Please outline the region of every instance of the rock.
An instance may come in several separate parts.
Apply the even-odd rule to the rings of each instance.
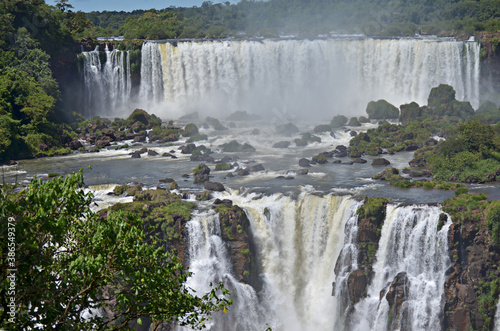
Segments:
[[[263,165],[262,164],[258,164],[247,168],[248,171],[251,172],[265,171],[265,169]]]
[[[214,130],[219,131],[223,131],[228,129],[223,125],[222,125],[218,119],[210,117],[207,117],[205,121],[206,121],[207,125],[208,124],[214,128]]]
[[[337,115],[331,120],[330,125],[332,129],[334,129],[339,128],[347,124],[348,120],[348,119],[346,116],[342,115]]]
[[[110,137],[106,136],[101,136],[97,138],[95,142],[95,146],[98,148],[102,148],[108,146],[110,146],[111,141],[112,141]]]
[[[144,154],[148,152],[148,149],[145,147],[142,148],[138,151],[136,151],[140,154]]]
[[[299,132],[299,131],[298,127],[291,123],[286,123],[288,124],[281,125],[276,128],[277,133],[280,134],[288,136],[291,136]]]
[[[353,162],[353,163],[362,164],[367,163],[367,162],[366,160],[361,158],[356,158],[358,159],[354,159]]]
[[[346,151],[341,151],[337,152],[335,156],[339,158],[343,158],[348,156],[348,152]]]
[[[378,174],[373,177],[375,179],[383,180],[387,180],[396,175],[399,176],[400,174],[400,173],[398,169],[393,167],[388,167],[390,168],[386,168],[382,173]]]
[[[222,204],[228,206],[232,206],[233,204],[232,200],[227,199],[223,199],[223,200],[217,198],[217,199],[214,200],[213,205],[220,205]]]
[[[145,142],[146,140],[146,135],[136,135],[133,140],[135,142]]]
[[[224,144],[220,146],[224,152],[254,152],[255,148],[247,143],[243,144],[243,145],[239,143],[235,140],[232,141]]]
[[[337,160],[333,160],[332,163],[335,164],[340,164],[341,162],[341,160],[335,159]]]
[[[207,190],[215,191],[222,192],[220,191],[225,191],[224,185],[220,183],[216,182],[206,181],[204,184],[204,188]]]
[[[356,131],[352,130],[350,132],[350,136],[353,137],[357,136],[358,134]]]
[[[361,153],[355,150],[352,150],[349,154],[348,156],[352,158],[359,158],[363,155]]]
[[[322,124],[316,126],[313,131],[316,133],[328,132],[331,131],[332,127],[330,125]]]
[[[274,148],[282,148],[280,149],[288,148],[290,146],[290,142],[286,141],[283,141],[276,143],[271,147]]]
[[[248,169],[239,168],[235,170],[235,173],[239,176],[245,176],[249,175],[249,173]]]
[[[389,304],[390,309],[389,313],[392,317],[391,325],[390,330],[408,330],[408,314],[407,307],[402,305],[410,295],[409,290],[409,281],[406,272],[399,272],[395,277],[389,288],[389,289],[385,297]]]
[[[180,149],[182,154],[192,154],[194,150],[198,149],[197,148],[195,144],[189,143],[191,144],[184,145],[178,148]]]
[[[261,117],[257,115],[253,115],[249,114],[245,111],[237,111],[232,113],[227,117],[227,120],[232,121],[254,121],[259,119]]]
[[[377,158],[372,161],[372,166],[385,166],[391,164],[387,159],[383,158]]]
[[[323,154],[319,154],[314,156],[313,155],[312,161],[319,164],[324,164],[328,163],[328,162],[325,155]]]
[[[285,173],[288,174],[303,175],[307,175],[309,171],[308,169],[299,169],[295,170],[289,170]]]
[[[399,116],[399,109],[391,104],[384,100],[378,100],[377,102],[373,101],[369,102],[366,109],[366,113],[369,115],[369,119],[397,119]]]
[[[83,145],[78,139],[74,139],[70,142],[69,146],[71,150],[77,150],[84,146]]]
[[[310,161],[308,159],[304,158],[303,158],[299,160],[299,166],[302,167],[310,167]]]
[[[132,154],[131,152],[131,157],[134,158],[141,158],[141,154],[138,152],[133,152]]]
[[[203,183],[209,180],[210,168],[205,164],[200,164],[193,170],[194,178],[195,176],[194,183],[196,184]]]
[[[198,127],[193,123],[189,123],[184,127],[184,131],[183,131],[182,135],[186,137],[190,137],[199,133]]]
[[[166,178],[164,179],[160,179],[159,182],[162,183],[170,183],[174,182],[174,179],[170,178]]]
[[[213,163],[215,162],[214,158],[206,154],[201,154],[196,155],[194,154],[190,156],[190,161],[202,162]]]
[[[147,129],[146,125],[141,122],[138,121],[136,122],[129,127],[133,130],[133,131],[137,133],[143,131],[145,131]]]
[[[351,117],[348,124],[346,125],[350,126],[354,126],[357,127],[361,126],[361,124],[357,118],[355,117]]]
[[[354,304],[358,302],[362,299],[366,297],[367,293],[367,285],[368,281],[366,276],[363,271],[358,269],[350,273],[348,277],[348,283],[347,281],[348,287],[349,297],[350,301]]]
[[[148,153],[148,156],[158,156],[159,154],[159,153],[153,150],[149,149],[147,153]]]

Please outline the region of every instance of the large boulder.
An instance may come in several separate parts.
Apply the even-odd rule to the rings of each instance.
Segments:
[[[139,109],[135,109],[128,118],[127,121],[130,123],[134,123],[139,122],[143,124],[148,127],[157,126],[161,125],[161,120],[157,116],[148,114],[145,110]]]
[[[383,158],[375,158],[377,159],[373,159],[372,164],[374,166],[385,166],[391,164],[387,159]]]
[[[358,302],[362,299],[366,297],[367,293],[367,288],[368,280],[366,276],[363,271],[358,269],[350,273],[348,277],[348,289],[350,302],[354,304]]]
[[[249,144],[247,143],[241,144],[239,143],[235,140],[232,141],[224,144],[220,146],[224,152],[254,152],[255,148]]]
[[[275,143],[272,147],[272,148],[276,148],[283,149],[288,148],[290,146],[290,142],[286,141],[280,141],[282,142]]]
[[[366,109],[366,113],[369,115],[369,119],[397,119],[399,116],[399,109],[388,102],[382,99],[383,100],[373,101],[369,102]]]
[[[299,132],[299,130],[297,126],[291,123],[286,123],[288,124],[281,125],[276,128],[277,133],[280,134],[288,136],[291,136]]]
[[[320,124],[322,125],[318,125],[314,128],[314,132],[317,133],[328,132],[332,129],[330,125],[324,124]]]
[[[428,99],[428,106],[441,106],[441,105],[449,103],[455,100],[456,100],[455,97],[456,93],[452,86],[444,84],[440,84],[439,86],[431,89]]]
[[[330,125],[330,127],[333,129],[339,128],[347,124],[348,120],[348,119],[346,116],[342,115],[337,115],[331,120]]]
[[[182,135],[186,137],[190,137],[195,135],[199,133],[198,127],[194,123],[190,123],[186,125],[182,134]]]
[[[422,110],[419,105],[415,102],[411,102],[410,104],[404,104],[400,106],[400,112],[399,121],[403,124],[407,124],[411,121],[417,120],[418,118],[422,116]]]
[[[212,191],[216,191],[220,192],[225,191],[224,185],[220,183],[216,182],[206,181],[204,184],[204,189]]]
[[[308,159],[304,158],[303,158],[299,160],[299,166],[304,167],[310,167],[310,161]]]
[[[203,183],[209,180],[210,168],[205,164],[200,164],[193,170],[194,178],[194,183],[196,184]]]

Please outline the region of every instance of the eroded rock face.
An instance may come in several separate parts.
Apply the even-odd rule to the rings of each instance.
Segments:
[[[253,238],[250,227],[250,223],[246,214],[239,206],[227,204],[220,204],[215,208],[219,215],[221,231],[221,235],[227,246],[234,270],[237,279],[253,286],[257,292],[260,288],[259,271],[260,268],[257,262],[256,251]]]
[[[493,281],[497,279],[499,274],[498,267],[500,256],[498,250],[491,246],[491,239],[483,220],[477,221],[466,220],[454,222],[450,227],[448,236],[450,255],[453,264],[448,271],[448,275],[445,284],[445,296],[446,300],[444,322],[444,328],[458,331],[492,329],[494,321],[494,311],[486,311],[479,302],[483,300],[479,296],[485,296],[485,292]]]
[[[385,297],[388,302],[390,307],[389,314],[391,317],[388,323],[388,330],[410,330],[410,326],[408,324],[408,312],[407,307],[403,304],[407,299],[409,295],[409,281],[406,272],[399,272],[395,277],[389,288],[389,289]]]
[[[348,281],[348,289],[350,302],[354,303],[354,304],[358,302],[362,299],[366,297],[367,291],[368,280],[366,276],[362,270],[355,270],[349,274]]]

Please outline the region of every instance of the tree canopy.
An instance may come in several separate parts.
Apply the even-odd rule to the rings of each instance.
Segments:
[[[75,174],[57,178],[44,182],[35,178],[28,187],[18,193],[9,186],[0,187],[0,229],[2,238],[12,238],[8,233],[14,226],[15,260],[9,260],[8,240],[2,240],[0,247],[2,262],[0,266],[2,274],[8,275],[8,269],[15,269],[15,326],[19,329],[36,329],[40,326],[48,328],[80,330],[103,329],[109,330],[130,328],[131,323],[143,323],[141,318],[148,317],[155,323],[172,321],[202,329],[212,311],[223,310],[232,303],[227,297],[228,293],[221,284],[215,285],[209,293],[199,296],[184,284],[191,275],[175,255],[165,250],[165,242],[153,234],[153,230],[134,214],[124,215],[119,212],[111,212],[105,217],[100,217],[89,209],[93,195],[84,192],[82,171]],[[9,320],[8,309],[10,280],[3,278],[0,293],[0,326],[9,328],[14,325]]]

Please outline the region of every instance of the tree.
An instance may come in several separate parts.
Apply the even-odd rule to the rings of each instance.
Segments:
[[[0,187],[0,232],[3,239],[0,246],[2,275],[9,275],[8,269],[15,269],[15,328],[22,329],[48,328],[81,330],[102,329],[112,330],[129,328],[130,322],[142,323],[141,317],[150,317],[153,322],[175,322],[201,329],[211,312],[225,309],[232,302],[226,298],[229,292],[220,283],[202,297],[196,296],[193,291],[184,285],[191,273],[184,269],[179,259],[164,248],[165,244],[150,231],[138,217],[132,214],[125,216],[121,213],[111,213],[106,217],[100,217],[89,209],[92,199],[91,195],[83,191],[83,176],[81,172],[43,182],[35,177],[30,185],[19,193],[14,193],[12,186]],[[13,327],[8,305],[11,299],[8,291],[11,281],[3,277],[0,292],[0,327]],[[9,260],[8,242],[15,242],[15,258]]]

